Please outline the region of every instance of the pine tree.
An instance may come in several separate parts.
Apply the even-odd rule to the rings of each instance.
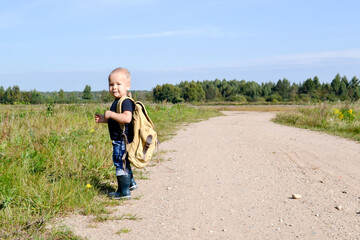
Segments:
[[[83,89],[83,93],[82,98],[86,100],[88,100],[92,99],[91,88],[91,86],[87,85],[86,84],[84,91]]]

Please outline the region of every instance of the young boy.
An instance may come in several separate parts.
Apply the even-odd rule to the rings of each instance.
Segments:
[[[95,114],[95,121],[98,123],[108,123],[109,132],[113,147],[113,162],[115,166],[118,185],[118,191],[109,194],[109,197],[116,199],[130,199],[131,197],[130,190],[135,190],[137,186],[132,173],[130,163],[127,157],[125,159],[123,163],[123,156],[125,152],[125,140],[121,129],[120,124],[125,124],[125,134],[129,143],[133,141],[133,128],[132,115],[134,108],[132,101],[128,99],[124,100],[121,107],[121,113],[116,113],[116,107],[118,102],[121,97],[130,95],[131,76],[128,70],[124,68],[116,68],[110,73],[108,78],[109,84],[109,92],[115,99],[111,106],[110,110],[105,111],[104,115],[100,114]]]

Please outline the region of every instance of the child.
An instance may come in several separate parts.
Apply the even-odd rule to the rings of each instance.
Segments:
[[[130,190],[135,190],[137,186],[132,173],[130,163],[127,157],[125,159],[123,163],[123,156],[125,152],[125,143],[120,124],[125,124],[125,134],[127,137],[129,144],[133,139],[133,126],[132,115],[134,108],[132,101],[128,99],[124,100],[121,107],[122,111],[121,113],[116,113],[116,107],[120,98],[124,96],[130,96],[131,77],[129,71],[124,68],[116,68],[110,73],[108,78],[109,84],[109,92],[115,99],[110,108],[110,110],[105,111],[104,115],[100,114],[95,114],[95,121],[98,123],[108,123],[109,132],[113,147],[113,162],[115,166],[118,185],[118,191],[109,194],[109,197],[116,199],[130,199],[131,197]]]

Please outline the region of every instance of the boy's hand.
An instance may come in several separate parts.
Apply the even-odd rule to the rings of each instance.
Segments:
[[[101,114],[97,113],[95,115],[95,119],[96,123],[106,123],[107,121],[105,118],[105,116]]]

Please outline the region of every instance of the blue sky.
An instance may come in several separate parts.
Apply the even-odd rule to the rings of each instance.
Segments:
[[[133,77],[132,90],[150,90],[158,84],[168,83],[175,84],[185,81],[197,80],[232,79],[261,82],[274,82],[285,77],[291,82],[302,82],[311,77],[318,76],[321,82],[330,82],[336,74],[345,75],[350,79],[354,76],[360,77],[360,23],[359,17],[360,1],[356,0],[227,0],[172,1],[167,0],[0,0],[0,86],[7,87],[17,85],[23,90],[54,91],[81,91],[89,84],[93,90],[107,89],[107,76],[112,69],[121,66],[129,69]]]

